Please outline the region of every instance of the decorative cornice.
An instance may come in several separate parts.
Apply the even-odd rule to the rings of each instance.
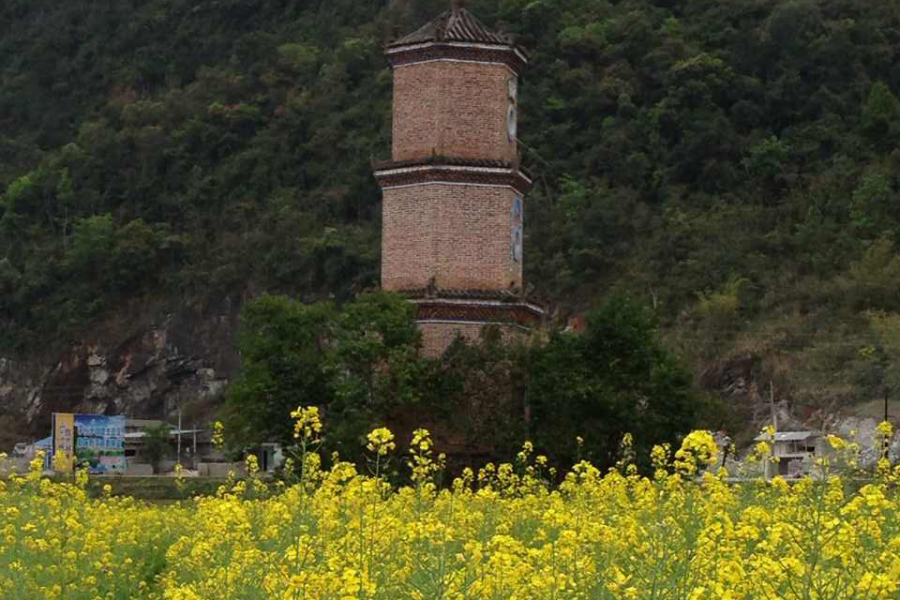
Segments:
[[[524,53],[514,46],[465,43],[447,43],[436,42],[389,48],[386,52],[391,67],[396,68],[408,65],[441,60],[447,60],[507,65],[516,75],[521,74],[528,61]]]
[[[528,298],[529,293],[518,289],[503,290],[453,289],[438,288],[434,285],[424,288],[405,289],[398,292],[417,305],[417,322],[454,322],[476,324],[496,323],[501,324],[513,324],[526,328],[531,328],[540,324],[545,313],[539,303]]]
[[[417,158],[401,160],[373,160],[371,163],[372,169],[376,171],[407,167],[411,167],[423,165],[440,165],[463,166],[482,167],[505,168],[516,168],[517,164],[508,160],[486,159],[478,159],[455,157],[434,154],[424,158]]]
[[[412,300],[417,306],[416,322],[447,322],[480,324],[511,324],[531,329],[540,325],[543,317],[543,310],[533,305],[525,303],[489,303],[474,301],[456,302],[439,299]]]
[[[485,161],[458,159],[443,159],[433,157],[429,159],[418,161],[387,162],[375,164],[375,177],[382,189],[387,189],[415,185],[440,183],[453,184],[484,185],[510,187],[523,195],[531,188],[533,181],[524,171],[514,165],[497,161]]]
[[[407,288],[396,291],[410,300],[436,300],[456,302],[461,301],[476,301],[506,304],[527,304],[533,306],[536,311],[543,312],[541,306],[542,302],[534,295],[532,286],[528,286],[528,289],[514,288],[503,290],[471,289],[460,289],[438,288],[435,286],[422,288]]]

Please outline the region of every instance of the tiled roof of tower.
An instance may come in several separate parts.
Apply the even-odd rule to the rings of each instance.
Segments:
[[[483,25],[477,18],[464,8],[448,10],[415,32],[389,43],[389,48],[432,42],[462,42],[512,46],[513,42],[506,36],[493,32]]]

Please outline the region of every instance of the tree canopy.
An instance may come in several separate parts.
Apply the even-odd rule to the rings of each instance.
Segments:
[[[226,398],[226,416],[229,442],[239,447],[274,441],[292,445],[294,432],[290,415],[298,406],[322,406],[334,422],[330,443],[332,448],[353,456],[358,452],[358,439],[367,432],[372,423],[382,422],[394,407],[415,405],[427,398],[434,373],[432,362],[419,355],[420,335],[414,320],[414,307],[399,296],[386,293],[370,293],[362,295],[338,309],[329,301],[307,304],[281,296],[265,295],[247,304],[242,311],[239,344],[243,365],[239,378],[229,386]]]
[[[326,442],[348,458],[355,457],[366,432],[384,424],[401,429],[409,425],[410,415],[423,420],[413,426],[438,422],[438,438],[451,443],[460,455],[509,459],[526,437],[561,462],[571,464],[581,452],[603,467],[613,464],[623,434],[633,433],[638,453],[645,460],[651,445],[676,441],[699,423],[704,405],[693,392],[690,371],[661,344],[653,311],[626,297],[616,297],[590,313],[584,335],[556,332],[549,338],[503,340],[498,329],[486,328],[481,340],[457,339],[439,359],[421,357],[414,306],[397,294],[367,293],[338,309],[326,302],[307,305],[281,296],[264,296],[247,304],[242,313],[240,347],[244,365],[240,378],[230,386],[227,397],[228,437],[232,444],[251,446],[267,440],[293,444],[291,412],[299,406],[322,406],[332,424]],[[586,440],[584,448],[576,448],[576,437]]]
[[[624,296],[616,296],[588,314],[584,333],[555,332],[546,344],[536,344],[527,360],[527,399],[532,412],[530,428],[536,444],[546,449],[550,455],[571,463],[577,458],[589,459],[601,468],[615,465],[620,444],[625,434],[633,434],[634,449],[646,463],[652,446],[668,442],[673,444],[697,425],[704,412],[702,402],[692,391],[692,378],[688,367],[663,346],[657,331],[657,319],[651,310]]]
[[[867,375],[857,359],[860,349],[881,340],[866,311],[900,312],[900,295],[888,277],[900,224],[900,152],[896,147],[900,95],[900,10],[894,0],[750,0],[726,3],[703,0],[476,0],[470,8],[492,28],[504,21],[532,56],[521,86],[520,136],[524,162],[538,182],[526,202],[525,275],[566,311],[586,309],[597,297],[626,292],[657,309],[665,336],[687,354],[698,373],[749,351],[767,358],[772,376],[789,373],[793,395],[824,406],[874,394],[887,379]],[[395,31],[410,31],[446,8],[445,0],[120,0],[6,0],[0,7],[0,305],[0,349],[22,351],[75,337],[91,323],[114,316],[120,305],[152,297],[172,304],[201,305],[267,293],[343,301],[378,282],[380,205],[369,161],[389,153],[391,74],[381,49]]]

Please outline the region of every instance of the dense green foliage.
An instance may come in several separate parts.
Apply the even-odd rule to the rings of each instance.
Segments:
[[[537,178],[526,218],[527,277],[569,308],[584,309],[596,295],[625,290],[655,307],[669,336],[701,369],[734,356],[755,356],[782,390],[819,403],[872,397],[890,377],[890,350],[878,327],[899,311],[897,236],[900,229],[900,156],[895,143],[900,125],[900,6],[893,0],[475,0],[470,7],[490,26],[505,20],[533,58],[522,85],[523,159]],[[378,281],[379,196],[368,162],[388,153],[391,75],[380,49],[395,28],[407,32],[445,7],[444,0],[66,0],[5,0],[0,7],[0,258],[0,347],[20,348],[77,331],[125,301],[148,296],[201,305],[225,297],[241,298],[265,290],[311,300],[332,293],[340,302]]]
[[[143,458],[152,466],[154,474],[158,472],[162,460],[167,457],[171,450],[170,439],[170,427],[164,423],[158,425],[152,426],[146,428],[141,451]]]
[[[698,425],[704,415],[703,405],[691,390],[691,374],[659,341],[656,317],[650,310],[625,297],[614,297],[589,314],[584,335],[559,332],[549,338],[503,342],[498,330],[488,328],[477,344],[458,338],[440,359],[424,358],[419,352],[421,341],[412,306],[400,296],[382,292],[362,295],[338,310],[329,302],[305,304],[280,296],[263,296],[246,304],[242,314],[240,348],[245,366],[239,379],[230,386],[227,397],[226,438],[233,447],[250,446],[267,441],[294,442],[292,411],[304,404],[321,406],[331,422],[326,447],[358,460],[361,442],[374,427],[385,424],[405,438],[411,428],[427,423],[442,444],[469,458],[511,459],[524,436],[566,465],[588,456],[603,468],[614,465],[622,436],[632,432],[639,441],[635,449],[645,461],[653,444],[672,443]],[[575,445],[577,435],[587,440],[580,448]]]
[[[339,311],[329,302],[306,304],[281,296],[265,295],[247,304],[242,311],[239,342],[243,365],[239,378],[229,387],[226,399],[227,438],[231,445],[240,447],[270,441],[292,444],[294,431],[290,414],[301,404],[326,406],[335,420],[334,449],[358,453],[358,437],[368,432],[372,422],[382,419],[396,407],[418,403],[429,396],[434,374],[433,363],[419,356],[420,336],[414,321],[414,307],[399,296],[385,293],[362,294]]]
[[[528,361],[528,396],[532,409],[533,439],[553,456],[567,457],[571,463],[576,457],[589,458],[602,466],[612,466],[624,434],[634,433],[638,453],[645,461],[654,445],[665,443],[697,426],[702,407],[692,392],[690,372],[663,347],[656,334],[656,317],[650,310],[624,297],[616,297],[589,314],[583,335],[555,333],[547,343],[534,347]],[[579,435],[584,441],[576,446]]]

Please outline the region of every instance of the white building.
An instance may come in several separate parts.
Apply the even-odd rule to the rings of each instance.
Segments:
[[[755,441],[768,441],[772,448],[771,462],[767,467],[766,477],[780,475],[787,478],[796,477],[801,477],[809,473],[817,458],[824,457],[827,451],[826,441],[822,433],[814,431],[779,431],[774,434],[774,440],[765,434],[757,436]]]

